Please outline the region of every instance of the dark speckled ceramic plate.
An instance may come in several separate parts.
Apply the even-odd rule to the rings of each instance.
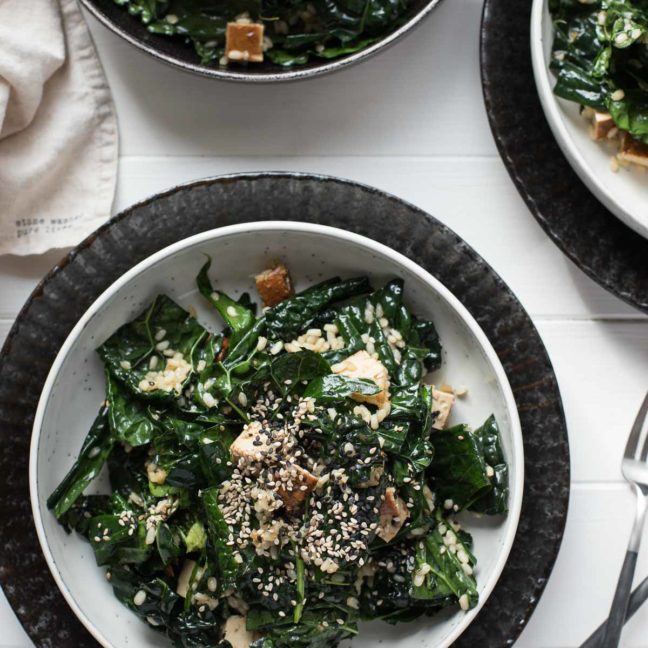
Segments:
[[[558,385],[543,344],[525,310],[493,270],[451,230],[417,208],[375,189],[333,178],[282,173],[262,173],[215,178],[178,187],[126,210],[89,237],[48,274],[24,306],[0,354],[0,584],[35,645],[55,648],[97,646],[68,607],[50,575],[38,544],[30,511],[27,466],[32,423],[41,390],[56,353],[78,319],[109,285],[142,259],[176,241],[219,226],[262,220],[294,220],[335,226],[370,237],[401,252],[433,274],[455,294],[477,320],[500,357],[514,393],[522,424],[525,458],[525,495],[516,539],[504,572],[482,611],[458,641],[459,646],[501,646],[513,643],[530,617],[551,572],[563,534],[569,494],[569,448]]]
[[[625,225],[599,202],[578,177],[560,150],[545,119],[535,85],[531,62],[530,41],[531,0],[485,0],[481,36],[481,61],[483,92],[492,131],[501,156],[520,194],[541,226],[564,253],[591,278],[608,290],[636,308],[648,312],[648,240]]]

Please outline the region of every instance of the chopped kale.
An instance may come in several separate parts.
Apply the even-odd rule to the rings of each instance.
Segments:
[[[646,43],[648,32],[648,4],[643,0],[596,0],[592,2],[581,2],[574,0],[550,0],[549,4],[553,19],[554,37],[550,67],[557,79],[554,91],[557,96],[611,115],[617,127],[641,142],[648,143],[648,50]]]
[[[145,24],[150,32],[182,40],[192,45],[204,65],[218,63],[224,53],[227,24],[244,15],[264,24],[270,46],[264,54],[275,64],[286,67],[302,65],[314,59],[333,59],[362,50],[402,25],[411,6],[410,0],[373,0],[367,3],[354,0],[292,0],[286,3],[275,0],[235,0],[231,3],[220,0],[113,0]]]
[[[86,537],[117,598],[146,624],[166,635],[175,646],[232,648],[227,628],[236,623],[254,648],[332,648],[357,634],[359,620],[382,619],[390,623],[405,622],[450,607],[466,610],[477,605],[471,537],[451,518],[460,507],[491,514],[507,511],[508,476],[498,428],[493,416],[474,432],[464,425],[433,431],[432,390],[421,377],[441,364],[441,348],[434,324],[411,315],[404,301],[403,281],[394,280],[373,292],[366,278],[327,280],[279,303],[259,316],[248,295],[235,300],[211,285],[208,260],[197,277],[198,288],[226,326],[215,336],[167,296],[158,296],[140,316],[120,328],[97,350],[106,368],[106,398],[72,468],[47,502],[64,528]],[[105,466],[110,485],[108,494],[83,494]],[[156,7],[134,0],[128,5],[154,24]],[[386,369],[389,382],[357,371],[363,364]],[[351,14],[343,18],[352,32],[355,20]],[[344,374],[357,353],[351,375]],[[176,24],[189,25],[187,15]]]

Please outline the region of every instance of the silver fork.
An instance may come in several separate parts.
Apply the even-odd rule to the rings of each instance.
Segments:
[[[647,394],[637,415],[627,443],[622,464],[622,471],[625,478],[634,488],[636,497],[636,506],[635,519],[626,554],[618,581],[604,635],[600,644],[600,648],[616,648],[619,643],[623,626],[625,622],[634,574],[646,515],[648,500],[648,465],[646,461],[648,454],[648,434],[643,435],[644,424],[648,416],[648,394]]]

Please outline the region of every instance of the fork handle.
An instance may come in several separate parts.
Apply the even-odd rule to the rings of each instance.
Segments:
[[[629,549],[626,554],[617,585],[610,613],[600,647],[603,648],[617,648],[625,621],[638,554],[635,549]]]
[[[648,576],[633,591],[629,603],[626,618],[626,622],[633,616],[648,598]],[[606,628],[607,622],[605,620],[597,629],[581,646],[581,648],[598,648]]]

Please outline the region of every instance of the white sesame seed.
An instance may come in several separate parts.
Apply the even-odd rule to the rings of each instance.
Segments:
[[[459,597],[459,604],[461,609],[465,611],[469,609],[469,602],[468,597],[465,593]]]
[[[166,335],[166,330],[162,328],[157,331],[154,340],[158,342],[163,340]]]
[[[217,402],[215,398],[208,392],[207,392],[203,394],[202,399],[204,403],[208,408],[212,408],[216,406]]]
[[[232,306],[228,306],[226,310],[227,314],[232,317],[236,317],[238,314],[236,309]]]
[[[156,350],[163,352],[164,351],[168,349],[170,345],[170,343],[168,340],[164,340],[155,345]]]
[[[133,603],[138,607],[142,605],[146,600],[147,596],[146,592],[143,590],[139,590],[135,595],[133,599]]]
[[[260,336],[258,339],[256,347],[258,351],[262,351],[266,348],[268,341],[266,337]]]
[[[611,95],[611,99],[614,101],[621,101],[625,96],[625,92],[621,89],[616,89]]]
[[[120,364],[121,368],[125,370],[130,370],[131,368],[131,364],[129,361],[125,360],[123,361],[121,361]]]
[[[355,454],[355,449],[353,445],[349,442],[348,442],[343,446],[343,450],[346,455],[350,455],[351,456]]]

